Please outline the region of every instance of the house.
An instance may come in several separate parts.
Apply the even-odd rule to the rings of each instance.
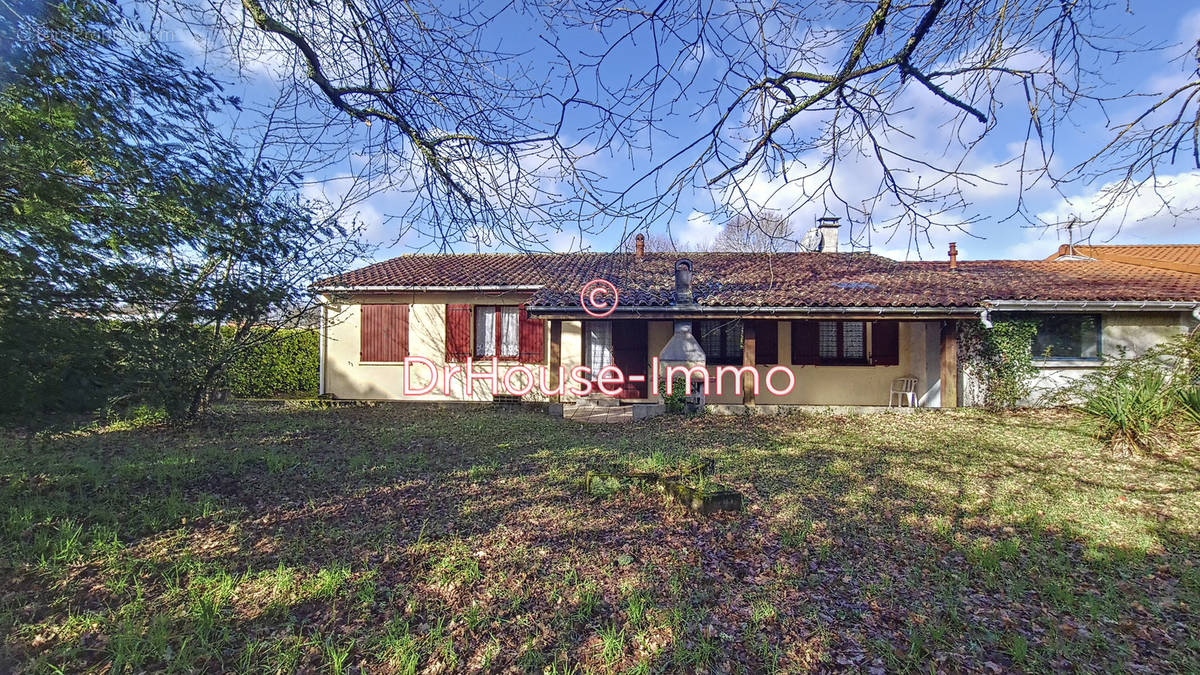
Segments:
[[[1200,322],[1200,274],[1175,267],[1077,255],[1042,261],[1007,260],[958,261],[953,243],[948,261],[898,262],[865,252],[837,252],[837,222],[825,222],[821,253],[646,253],[640,243],[632,253],[406,255],[319,281],[313,288],[324,299],[321,342],[321,392],[340,398],[436,401],[557,400],[568,402],[600,393],[633,401],[654,398],[659,384],[675,379],[658,359],[673,338],[699,347],[700,370],[676,370],[708,388],[706,402],[719,408],[752,405],[884,406],[893,380],[906,374],[916,377],[918,406],[953,407],[963,403],[958,340],[963,323],[987,324],[1016,315],[1039,323],[1035,347],[1040,367],[1049,379],[1069,377],[1096,367],[1107,353],[1137,353]],[[608,283],[618,296],[615,308],[605,301]]]

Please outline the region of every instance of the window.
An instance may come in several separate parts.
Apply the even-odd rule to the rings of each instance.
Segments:
[[[591,370],[591,375],[594,379],[602,368],[614,365],[613,343],[612,336],[612,321],[588,321],[584,323],[585,333],[585,363]]]
[[[1033,341],[1032,350],[1034,359],[1099,359],[1101,352],[1101,323],[1099,314],[1014,314],[1004,320],[1029,321],[1037,325],[1037,332]]]
[[[866,363],[865,339],[866,339],[865,323],[860,321],[820,321],[819,326],[819,357],[822,362],[847,363]]]
[[[478,357],[491,357],[496,356],[503,359],[519,357],[519,325],[520,309],[515,306],[476,306],[475,311],[474,355]]]
[[[362,304],[361,309],[360,334],[360,361],[371,363],[393,363],[403,361],[408,355],[408,304]]]
[[[702,320],[693,322],[693,334],[706,354],[706,360],[708,364],[728,365],[740,365],[743,361],[743,326],[741,320]]]
[[[794,321],[792,325],[792,363],[798,365],[868,365],[866,342],[867,338],[866,321],[809,321]]]

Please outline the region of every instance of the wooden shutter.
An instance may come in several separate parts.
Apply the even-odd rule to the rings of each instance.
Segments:
[[[755,320],[756,344],[756,365],[774,365],[779,363],[778,352],[778,335],[777,322],[772,320]]]
[[[472,306],[468,304],[447,304],[445,311],[445,331],[446,361],[451,362],[463,362],[472,354],[471,334],[472,316]]]
[[[820,363],[819,352],[819,341],[818,322],[811,320],[798,320],[792,322],[791,348],[792,356],[792,364],[797,365],[811,365]]]
[[[545,334],[544,329],[545,324],[544,320],[528,318],[524,304],[519,308],[519,361],[526,363],[540,363],[544,361]]]
[[[408,354],[408,314],[409,306],[405,304],[363,304],[361,308],[360,347],[360,361],[365,362],[401,362]]]
[[[872,323],[872,334],[871,338],[872,354],[872,364],[882,366],[894,366],[899,365],[899,321],[877,321]]]

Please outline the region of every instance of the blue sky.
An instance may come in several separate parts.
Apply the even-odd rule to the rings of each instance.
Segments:
[[[935,259],[944,257],[948,242],[956,240],[961,258],[1042,258],[1054,251],[1067,235],[1056,228],[1035,228],[1009,216],[1020,197],[1043,219],[1064,221],[1072,214],[1088,214],[1095,209],[1095,196],[1101,185],[1072,184],[1060,195],[1043,183],[1021,192],[1010,160],[1023,143],[1027,117],[1015,92],[1001,93],[1015,97],[998,112],[997,127],[969,158],[968,167],[991,180],[965,190],[971,210],[984,218],[960,230],[931,230],[926,237],[910,239],[906,231],[871,231],[868,222],[853,222],[843,226],[843,246],[851,236],[860,250],[869,240],[872,251],[899,259]],[[1104,21],[1137,39],[1159,41],[1172,45],[1162,50],[1131,55],[1102,65],[1110,90],[1162,91],[1184,81],[1196,62],[1182,57],[1200,36],[1200,7],[1188,2],[1148,2],[1133,2],[1128,14],[1122,6],[1111,9]],[[1147,195],[1137,195],[1122,214],[1109,215],[1081,235],[1094,243],[1200,243],[1200,231],[1195,220],[1177,220],[1157,211],[1157,203]],[[250,102],[265,97],[276,88],[281,65],[273,58],[245,61],[239,70],[217,50],[206,50],[184,31],[173,31],[182,49],[204,59],[204,65],[232,83],[230,89]],[[367,228],[367,236],[377,247],[369,257],[379,260],[410,251],[421,242],[413,235],[396,242],[398,226],[387,217],[397,212],[408,197],[400,192],[379,193],[353,208]],[[656,233],[669,228],[672,238],[688,246],[704,246],[720,231],[720,224],[703,215],[710,204],[723,198],[719,191],[698,190],[686,192],[670,219],[652,224]],[[947,131],[940,123],[946,106],[923,90],[913,90],[906,99],[909,109],[896,123],[913,136],[912,147],[934,159]],[[1106,121],[1098,109],[1089,109],[1060,134],[1058,161],[1067,166],[1091,154],[1108,135]],[[1177,208],[1200,207],[1200,174],[1183,159],[1165,172],[1160,189]],[[584,236],[570,230],[551,234],[549,239],[556,250],[612,250],[623,233],[620,226]],[[645,168],[648,158],[637,156],[597,156],[589,162],[613,184],[627,182]],[[351,172],[349,164],[328,166],[309,176],[308,194],[336,197],[347,183],[336,179]],[[761,196],[762,207],[789,212],[796,199],[793,191],[766,180],[748,182],[750,193]],[[535,17],[525,17],[530,23],[495,26],[496,40],[505,49],[525,49],[531,42],[529,31],[537,29]],[[1108,109],[1113,122],[1123,121],[1147,104],[1144,100],[1118,103]],[[814,207],[796,212],[792,222],[798,231],[806,230],[818,214]],[[695,121],[681,118],[671,130],[684,135]],[[631,70],[639,67],[637,48],[625,56]],[[255,124],[250,116],[236,122],[244,126]],[[657,146],[668,147],[672,141],[664,135]],[[877,204],[879,214],[887,211],[887,204]],[[458,250],[475,250],[475,246],[457,246]],[[853,179],[846,189],[853,194]]]

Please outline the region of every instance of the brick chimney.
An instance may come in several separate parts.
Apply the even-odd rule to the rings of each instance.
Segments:
[[[645,238],[642,233],[638,233],[635,238],[635,259],[640,260],[644,257],[645,251]]]
[[[951,270],[957,270],[958,266],[957,259],[958,250],[954,241],[949,244],[949,266]]]
[[[838,252],[838,233],[840,226],[838,217],[829,215],[818,218],[818,230],[821,237],[821,241],[819,250],[822,252]]]

